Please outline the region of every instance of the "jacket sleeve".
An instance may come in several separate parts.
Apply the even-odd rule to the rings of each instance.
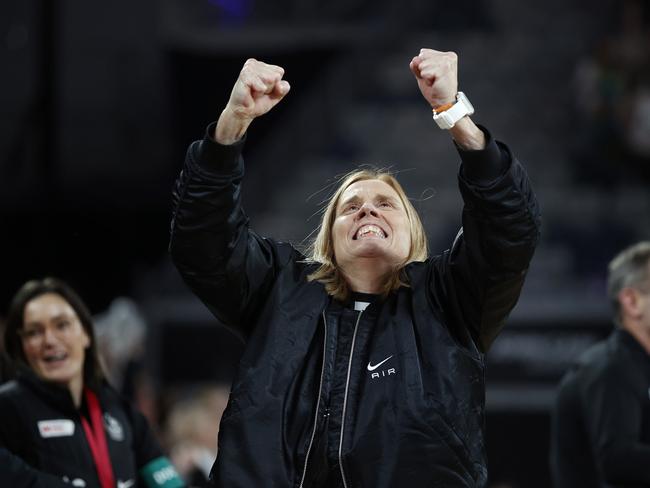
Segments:
[[[629,372],[608,368],[599,375],[581,385],[581,398],[586,427],[594,452],[596,463],[601,469],[603,479],[610,485],[650,485],[650,445],[641,441],[640,435],[643,430],[643,416],[644,404],[648,400],[639,397],[638,389],[629,384]]]
[[[223,324],[235,330],[245,338],[250,334],[253,320],[268,294],[280,268],[291,256],[292,248],[288,245],[279,245],[268,239],[262,238],[249,229],[248,220],[241,206],[241,183],[244,173],[243,160],[241,156],[243,141],[228,146],[220,145],[211,138],[213,123],[202,141],[193,143],[188,150],[183,170],[176,182],[173,193],[173,215],[171,229],[170,252],[174,263],[187,284]]]
[[[17,459],[29,466],[35,465],[37,461],[34,457],[32,447],[34,440],[32,437],[26,434],[25,423],[20,415],[20,410],[23,399],[21,395],[16,394],[19,388],[17,381],[13,380],[4,384],[0,390],[0,449],[4,449]],[[16,461],[13,465],[17,468],[20,464]],[[0,486],[6,486],[1,483]]]
[[[31,488],[65,488],[69,486],[56,476],[40,471],[32,466],[22,457],[21,448],[23,444],[31,441],[25,438],[24,432],[19,429],[19,422],[15,421],[14,403],[5,398],[7,392],[3,392],[0,397],[0,487]],[[10,384],[5,384],[6,389]]]
[[[468,333],[481,351],[486,352],[502,328],[508,315],[517,302],[534,249],[538,241],[541,219],[538,204],[525,170],[513,156],[507,146],[494,140],[486,129],[482,129],[486,136],[486,148],[479,151],[459,151],[462,161],[459,173],[459,185],[464,204],[462,216],[462,227],[450,249],[434,260],[434,272],[430,279],[432,290],[443,297],[441,306],[454,332],[464,338]]]
[[[70,486],[55,476],[38,471],[5,448],[0,446],[0,486],[4,487],[21,488],[66,488]]]

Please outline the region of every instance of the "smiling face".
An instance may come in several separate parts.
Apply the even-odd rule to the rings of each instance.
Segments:
[[[409,256],[411,245],[410,223],[404,205],[397,192],[387,183],[378,179],[369,179],[355,182],[345,189],[341,195],[337,205],[332,227],[332,237],[335,261],[344,269],[363,258],[368,258],[390,267],[402,264]]]
[[[57,383],[69,388],[83,386],[83,375],[86,350],[90,345],[90,340],[76,312],[64,298],[55,293],[45,293],[30,300],[25,304],[23,316],[23,325],[20,333],[24,355],[28,364],[38,377],[46,381]]]

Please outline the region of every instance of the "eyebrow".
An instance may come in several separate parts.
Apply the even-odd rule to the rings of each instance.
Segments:
[[[49,320],[54,321],[58,321],[64,319],[71,319],[70,315],[65,313],[61,313],[50,318]],[[23,325],[39,325],[43,322],[39,321],[29,321],[31,322],[27,322]]]
[[[385,194],[377,194],[373,200],[387,200],[393,203],[400,203],[399,199],[398,199],[393,196]],[[351,203],[357,203],[362,199],[357,195],[353,196],[340,202],[340,207],[344,206]]]

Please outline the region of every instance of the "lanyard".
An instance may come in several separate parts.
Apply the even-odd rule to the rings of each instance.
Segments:
[[[115,483],[114,476],[107,445],[105,432],[102,420],[102,412],[96,394],[87,388],[84,388],[84,393],[88,409],[91,424],[89,424],[87,419],[83,416],[80,417],[87,441],[89,445],[94,462],[100,482],[102,488],[115,488]]]

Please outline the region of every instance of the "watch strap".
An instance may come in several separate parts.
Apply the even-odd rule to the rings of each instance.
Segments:
[[[443,111],[434,110],[433,117],[434,120],[441,129],[447,130],[451,128],[462,118],[468,115],[472,115],[474,113],[474,109],[472,105],[464,94],[463,92],[458,92],[456,96],[456,102],[450,107]],[[444,108],[445,106],[439,108]]]

